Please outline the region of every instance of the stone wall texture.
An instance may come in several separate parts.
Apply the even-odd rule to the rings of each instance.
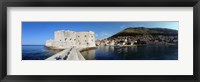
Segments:
[[[54,33],[54,39],[47,40],[45,45],[48,47],[50,47],[54,49],[64,49],[74,47],[80,48],[95,47],[95,33],[91,31],[87,32],[76,32],[68,30],[60,30],[55,32]]]

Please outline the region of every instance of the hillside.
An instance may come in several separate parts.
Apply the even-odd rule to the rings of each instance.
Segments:
[[[178,31],[176,30],[164,28],[153,28],[137,27],[131,27],[127,28],[119,32],[108,38],[106,39],[111,40],[115,40],[117,42],[122,42],[127,40],[127,42],[128,42],[141,41],[148,44],[153,44],[151,43],[155,44],[164,43],[164,44],[169,43],[176,43],[177,45],[178,41]]]
[[[176,30],[169,29],[165,28],[150,28],[140,27],[136,27],[132,28],[134,27],[131,27],[127,28],[116,34],[110,37],[124,36],[128,36],[143,35],[151,35],[155,36],[153,35],[157,36],[155,35],[171,36],[177,36],[178,35],[178,31]]]

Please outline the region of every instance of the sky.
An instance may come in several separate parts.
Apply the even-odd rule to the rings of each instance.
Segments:
[[[77,32],[87,31],[91,31],[95,32],[95,38],[99,40],[109,37],[121,31],[126,28],[131,27],[139,27],[156,28],[165,28],[178,30],[178,22],[174,22],[176,21],[172,22],[22,22],[22,45],[45,45],[46,40],[50,39],[54,39],[54,32],[60,30],[69,30]]]

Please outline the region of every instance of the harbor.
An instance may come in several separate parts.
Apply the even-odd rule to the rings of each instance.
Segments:
[[[177,60],[178,58],[178,46],[176,45],[142,45],[128,46],[120,47],[114,46],[110,46],[100,45],[102,46],[97,46],[97,48],[95,49],[85,51],[81,52],[81,53],[86,60]]]
[[[85,29],[80,30],[81,27],[77,28],[79,24],[73,23],[66,24],[68,25],[74,24],[76,27],[70,29],[62,27],[66,23],[53,23],[56,24],[63,24],[59,30],[57,28],[49,30],[49,32],[43,33],[40,39],[41,39],[39,44],[36,40],[38,39],[31,39],[34,37],[27,37],[26,42],[22,47],[22,60],[78,60],[178,60],[178,30],[169,28],[152,27],[129,27],[118,29],[110,28],[109,33],[104,29],[98,29],[93,27],[87,26],[92,24],[97,25],[103,25],[102,22],[94,23],[87,23],[81,22],[80,25],[86,25]],[[110,23],[106,22],[106,24],[112,25],[121,24],[126,24],[117,22],[115,23]],[[40,36],[36,36],[33,38],[38,38]],[[99,30],[104,30],[100,33]],[[146,22],[142,23],[146,25]],[[43,36],[47,36],[44,39]],[[51,23],[48,23],[47,26]],[[115,32],[111,32],[115,30]],[[129,24],[129,22],[126,23]]]
[[[118,47],[112,46],[100,45],[95,48],[84,50],[80,50],[79,52],[80,52],[79,56],[78,54],[70,54],[68,58],[71,59],[76,59],[77,61],[81,60],[80,56],[84,57],[85,60],[177,60],[178,58],[178,46],[176,45],[142,45],[134,46]],[[41,46],[23,46],[24,49],[22,59],[25,60],[45,60],[50,61],[52,60],[47,60],[48,58],[52,58],[53,61],[58,61],[62,60],[58,58],[63,58],[67,55],[67,49],[64,51],[56,51],[47,49],[44,45],[39,45]],[[72,53],[74,53],[75,51],[72,51]],[[59,59],[54,59],[56,57]],[[64,56],[59,56],[62,55]],[[75,50],[75,48],[73,49]],[[77,53],[78,51],[76,52]],[[66,54],[63,54],[64,53]]]

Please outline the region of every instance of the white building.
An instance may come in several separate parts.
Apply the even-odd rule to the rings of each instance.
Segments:
[[[62,49],[74,47],[80,48],[95,47],[95,33],[91,31],[87,32],[77,32],[66,30],[59,30],[61,31],[56,31],[54,34],[54,40],[50,39],[51,40],[47,40],[45,45],[48,47],[50,47],[56,49]]]

